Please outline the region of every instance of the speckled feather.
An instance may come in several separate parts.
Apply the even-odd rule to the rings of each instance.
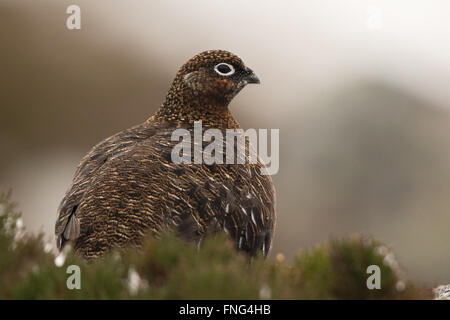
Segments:
[[[97,257],[114,247],[139,246],[145,236],[155,236],[172,229],[188,240],[198,241],[206,234],[224,230],[234,240],[238,249],[253,255],[260,251],[266,257],[271,245],[275,222],[275,191],[270,176],[260,174],[264,167],[259,161],[255,164],[193,164],[175,164],[171,159],[171,151],[178,141],[171,141],[172,131],[177,128],[185,128],[193,134],[193,121],[202,120],[203,128],[217,128],[223,131],[228,128],[240,128],[228,109],[228,105],[234,96],[249,82],[256,82],[254,74],[238,57],[227,51],[211,50],[202,53],[189,60],[178,72],[160,109],[144,123],[118,133],[96,145],[82,160],[76,172],[72,185],[61,202],[55,227],[58,249],[62,248],[67,241],[73,241],[75,250],[87,259]],[[214,66],[222,61],[234,66],[235,72],[232,76],[224,77],[214,72]]]

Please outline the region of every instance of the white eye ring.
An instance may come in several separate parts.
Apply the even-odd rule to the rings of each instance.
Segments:
[[[215,72],[219,74],[219,75],[226,76],[230,76],[235,73],[235,71],[234,67],[230,64],[222,62],[222,63],[217,64],[214,68]],[[230,70],[227,72],[221,72],[218,68],[222,66],[225,66],[229,68]]]

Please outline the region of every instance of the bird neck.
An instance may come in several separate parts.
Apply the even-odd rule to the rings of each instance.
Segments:
[[[186,88],[177,87],[173,86],[168,93],[164,102],[156,113],[149,119],[164,122],[172,122],[179,126],[193,126],[195,121],[202,121],[202,126],[207,127],[225,129],[229,128],[234,129],[239,128],[239,124],[233,117],[228,108],[228,102],[217,101],[193,94],[191,90],[182,90]]]

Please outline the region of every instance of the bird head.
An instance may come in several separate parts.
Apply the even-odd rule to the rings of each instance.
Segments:
[[[192,96],[199,100],[204,104],[208,105],[227,106],[233,98],[249,83],[260,83],[260,80],[252,70],[244,65],[243,61],[237,56],[227,51],[221,50],[209,50],[196,55],[183,65],[178,73],[174,82],[182,87],[183,93],[187,96]]]
[[[227,51],[221,50],[209,50],[196,55],[183,65],[178,72],[168,92],[166,99],[154,117],[154,119],[173,121],[181,123],[191,123],[194,121],[202,120],[211,124],[219,126],[235,127],[237,124],[232,117],[227,108],[232,99],[248,84],[253,83],[260,83],[260,80],[252,70],[244,65],[243,61],[237,56]]]

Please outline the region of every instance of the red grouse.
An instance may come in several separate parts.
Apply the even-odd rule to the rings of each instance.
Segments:
[[[261,174],[265,167],[258,158],[255,164],[247,161],[243,164],[180,163],[172,161],[172,150],[179,141],[172,141],[172,134],[175,129],[184,129],[193,135],[195,121],[202,121],[203,130],[215,128],[223,132],[227,129],[238,129],[239,125],[230,113],[228,106],[233,97],[248,83],[260,83],[258,78],[235,54],[220,50],[210,50],[196,55],[180,68],[164,101],[158,111],[143,123],[118,133],[97,144],[81,161],[70,188],[59,206],[55,230],[57,246],[61,251],[66,242],[71,241],[75,250],[87,259],[98,257],[112,248],[122,248],[128,246],[139,246],[147,235],[156,236],[168,230],[176,231],[184,239],[199,241],[205,234],[224,231],[234,240],[237,248],[253,256],[259,252],[266,256],[270,249],[275,223],[275,191],[270,176]]]

